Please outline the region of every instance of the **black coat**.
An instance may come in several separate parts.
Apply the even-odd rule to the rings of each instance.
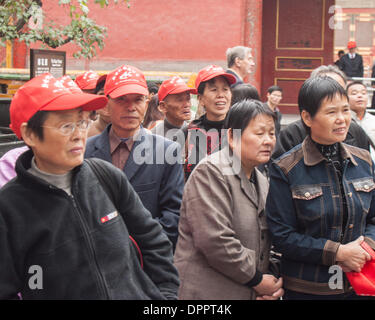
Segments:
[[[193,170],[200,161],[207,156],[222,149],[223,146],[226,145],[226,139],[221,133],[225,134],[224,125],[224,120],[220,121],[209,121],[206,116],[206,113],[198,119],[192,121],[189,125],[185,148],[186,149],[184,169],[186,182]]]
[[[356,54],[354,59],[350,59],[349,54],[344,54],[340,59],[339,64],[339,68],[345,73],[347,77],[363,77],[364,73],[363,62],[362,56],[358,54]]]
[[[172,246],[161,227],[143,206],[139,198],[122,172],[106,162],[101,161],[111,174],[121,195],[117,211],[88,165],[84,163],[73,170],[72,189],[72,196],[27,172],[33,155],[31,150],[21,155],[15,164],[18,176],[0,190],[0,299],[17,298],[17,293],[21,292],[23,299],[157,299],[176,298],[179,283],[177,272],[172,263]],[[42,289],[30,289],[30,279],[34,274],[29,272],[31,266],[39,266],[42,271]],[[144,265],[142,270],[135,248],[129,239],[129,233],[136,240],[142,252]]]
[[[236,80],[236,82],[231,85],[231,88],[233,88],[238,85],[241,84],[245,83],[244,82],[237,74],[230,69],[227,69],[226,72],[227,73],[232,75],[235,76]]]

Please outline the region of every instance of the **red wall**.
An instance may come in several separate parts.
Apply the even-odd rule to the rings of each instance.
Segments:
[[[305,49],[301,52],[284,50],[280,51],[275,48],[276,5],[278,1],[288,14],[287,18],[282,20],[283,24],[293,26],[279,34],[291,41],[305,33],[314,40],[315,32],[309,32],[312,25],[321,24],[322,14],[313,15],[314,9],[322,0],[311,0],[308,4],[299,0],[154,0],[130,0],[131,5],[130,9],[121,0],[119,5],[112,5],[104,9],[90,1],[90,17],[108,28],[104,51],[98,51],[98,56],[92,60],[74,59],[71,54],[77,49],[74,45],[69,44],[57,49],[67,52],[67,70],[111,70],[122,64],[131,64],[145,71],[177,71],[196,72],[203,67],[212,63],[226,67],[225,51],[228,47],[243,45],[251,47],[256,66],[248,81],[257,87],[262,94],[267,87],[276,82],[275,56],[316,56],[323,57],[323,63],[328,63],[327,57],[332,57],[333,43],[333,31],[326,27],[324,33],[325,41],[323,50],[309,52]],[[66,24],[70,21],[67,8],[58,5],[58,0],[43,0],[43,9],[48,19],[52,19],[56,24]],[[28,67],[28,56],[21,47],[13,56],[20,68],[23,60]],[[281,77],[294,78],[307,78],[307,72],[288,72]],[[287,93],[283,102],[295,107],[294,88],[289,102]],[[329,17],[328,10],[329,6],[334,4],[334,0],[326,0],[325,19],[327,25]],[[295,20],[307,22],[297,25]],[[39,48],[39,45],[33,44],[31,48]],[[291,19],[291,15],[296,15],[297,19]]]
[[[203,1],[197,0],[190,1],[172,0],[165,1],[133,0],[131,8],[119,10],[116,14],[114,9],[102,10],[96,10],[96,14],[109,29],[108,38],[106,42],[106,47],[100,56],[105,57],[135,59],[133,60],[148,59],[205,60],[222,60],[226,49],[228,46],[240,43],[241,37],[241,0],[228,1],[224,0],[207,0]]]
[[[226,69],[226,60],[225,53],[228,47],[239,45],[252,47],[256,65],[254,72],[248,80],[260,90],[261,72],[262,0],[183,0],[130,0],[131,5],[130,9],[121,0],[119,5],[112,5],[106,8],[102,8],[90,1],[90,16],[100,24],[106,26],[108,31],[103,51],[99,51],[96,58],[89,60],[73,58],[72,54],[78,48],[70,43],[56,50],[67,52],[67,70],[110,70],[122,64],[131,64],[145,71],[175,71],[196,72],[208,64],[218,64]],[[68,7],[58,6],[58,0],[43,0],[43,10],[46,16],[44,23],[52,19],[56,24],[69,24]],[[29,53],[24,48],[18,47],[13,50],[17,67],[29,67]],[[41,48],[41,44],[32,44],[30,48]]]
[[[185,61],[220,62],[225,65],[225,52],[228,47],[244,44],[244,10],[246,0],[192,0],[188,1],[176,0],[130,0],[131,6],[129,10],[125,4],[115,5],[102,9],[97,5],[90,4],[90,16],[108,28],[108,36],[105,41],[105,48],[90,64],[105,67],[107,62],[120,61],[147,61],[172,62]],[[44,1],[43,8],[48,17],[52,18],[57,22],[67,22],[66,14],[62,14],[63,10],[58,4],[58,0]],[[73,45],[65,45],[58,50],[66,50],[68,59],[72,57]],[[153,70],[159,70],[157,62]]]

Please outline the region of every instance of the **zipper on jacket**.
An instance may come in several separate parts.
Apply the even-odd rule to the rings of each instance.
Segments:
[[[102,292],[107,300],[109,300],[109,295],[108,291],[106,287],[104,278],[100,270],[98,262],[96,256],[93,244],[87,227],[82,216],[81,211],[73,195],[69,195],[70,198],[76,211],[83,229],[85,236],[86,239],[89,246],[90,252],[92,256],[95,266],[97,274],[99,281],[99,285]]]
[[[340,193],[339,198],[340,207],[341,211],[340,218],[340,224],[341,228],[340,235],[340,241],[338,242],[342,243],[343,239],[344,239],[346,234],[345,235],[346,226],[343,226],[343,220],[344,208],[344,204],[342,198],[342,194],[341,187],[343,188],[343,192],[346,199],[346,203],[348,206],[348,204],[345,191],[344,184],[340,185],[340,180],[338,177],[338,175],[334,166],[333,162],[330,162],[330,166],[331,166],[333,170],[336,183],[337,184],[339,193]],[[347,223],[345,224],[348,224],[349,220],[349,213],[348,211]],[[344,168],[342,174],[343,175],[342,180],[344,177]]]
[[[347,235],[348,227],[350,223],[349,203],[348,199],[347,194],[344,183],[344,176],[346,169],[348,161],[344,159],[343,164],[342,182],[343,192],[344,190],[344,195],[346,199],[347,211],[347,219],[346,224],[343,229],[341,234],[342,236],[340,242],[345,239],[346,235]]]

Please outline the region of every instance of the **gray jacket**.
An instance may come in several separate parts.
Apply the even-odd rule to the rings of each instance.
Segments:
[[[253,279],[257,272],[265,273],[268,269],[270,243],[264,210],[268,187],[267,179],[255,168],[256,188],[251,187],[251,183],[242,170],[237,173],[227,147],[222,150],[207,157],[200,162],[192,173],[186,185],[183,197],[179,227],[179,236],[175,256],[175,264],[179,272],[181,281],[179,292],[179,299],[245,299],[255,299],[255,291],[246,284]]]

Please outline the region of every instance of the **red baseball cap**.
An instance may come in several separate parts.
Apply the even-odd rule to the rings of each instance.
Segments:
[[[173,94],[178,94],[184,92],[194,93],[197,91],[193,88],[189,88],[182,78],[178,76],[173,76],[173,77],[166,80],[162,82],[161,86],[159,87],[158,96],[159,101],[163,101],[168,95]]]
[[[348,50],[349,49],[356,48],[357,46],[355,41],[349,41],[347,45]]]
[[[149,93],[146,80],[143,74],[140,70],[135,67],[127,65],[124,65],[111,72],[107,75],[106,82],[104,88],[104,92],[106,96],[110,96],[112,98],[116,98],[124,95],[131,94],[137,94],[148,95]]]
[[[61,81],[63,85],[69,89],[72,93],[83,93],[81,89],[79,87],[75,81],[73,81],[71,77],[67,75],[65,75],[56,79],[60,81]]]
[[[215,65],[209,65],[199,71],[195,82],[195,87],[197,91],[199,86],[202,82],[203,82],[207,81],[219,76],[223,76],[228,80],[230,84],[235,84],[236,80],[235,76],[225,72],[223,68],[219,66]]]
[[[58,79],[54,78],[51,74],[47,73],[32,79],[19,88],[11,101],[10,109],[10,118],[11,122],[10,127],[20,139],[22,139],[20,130],[21,124],[28,121],[37,111],[47,111],[70,110],[80,107],[86,111],[96,110],[105,107],[107,103],[107,97],[92,94],[84,93],[75,85],[71,78],[67,77],[63,77]]]
[[[99,74],[95,72],[90,70],[78,75],[77,76],[75,79],[76,84],[78,85],[80,89],[85,90],[95,89],[97,82],[97,81],[99,78]]]

